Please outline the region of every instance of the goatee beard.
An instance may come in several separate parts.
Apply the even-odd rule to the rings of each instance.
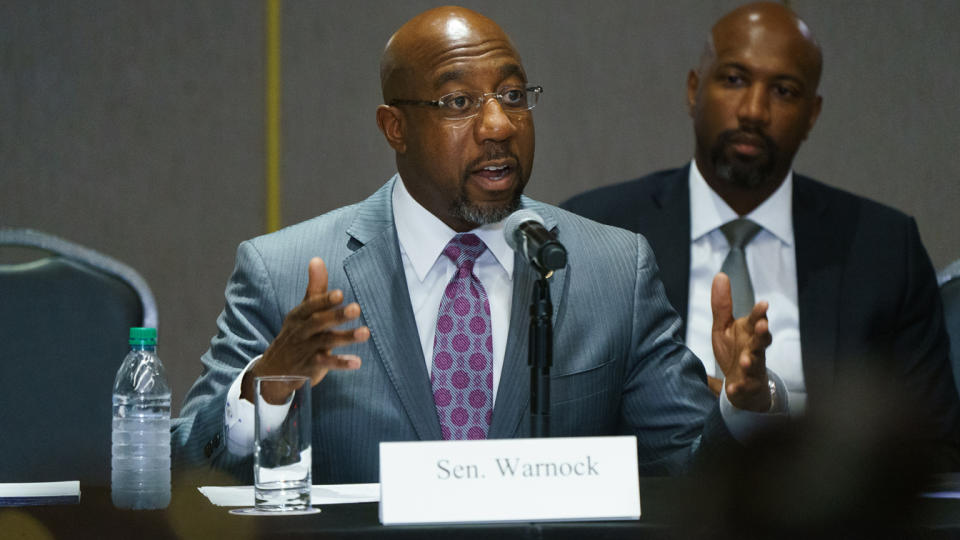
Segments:
[[[460,195],[452,202],[450,211],[452,215],[466,222],[477,226],[499,222],[506,218],[520,207],[522,189],[519,185],[509,201],[503,204],[494,206],[482,206],[470,200],[466,193],[465,189],[462,189]],[[520,174],[519,168],[516,173]]]
[[[450,210],[451,215],[468,223],[479,226],[498,222],[504,219],[520,207],[521,197],[525,185],[523,168],[515,155],[508,151],[492,150],[469,166],[467,170],[472,170],[476,165],[484,161],[491,161],[504,158],[513,158],[517,183],[509,201],[499,205],[480,205],[470,199],[467,193],[466,186],[469,173],[465,173],[460,184],[460,192],[457,198],[451,203]]]
[[[716,177],[730,184],[743,188],[750,189],[761,185],[771,180],[779,155],[779,150],[776,144],[769,136],[758,131],[747,129],[723,131],[718,137],[716,142],[711,149],[711,159]],[[738,136],[744,134],[749,134],[762,140],[763,152],[754,159],[739,159],[735,156],[730,157],[726,149],[735,144]]]

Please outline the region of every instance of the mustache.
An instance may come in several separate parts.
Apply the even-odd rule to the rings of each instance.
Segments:
[[[770,136],[763,132],[761,129],[750,126],[747,126],[736,129],[731,129],[721,132],[717,138],[718,146],[725,146],[748,140],[752,143],[756,143],[759,139],[765,149],[769,152],[777,149],[777,145]]]
[[[489,143],[484,146],[484,152],[481,156],[467,164],[467,171],[475,170],[480,167],[480,164],[489,161],[505,159],[509,159],[514,162],[516,167],[520,169],[520,161],[515,153],[511,152],[507,148],[494,144]]]

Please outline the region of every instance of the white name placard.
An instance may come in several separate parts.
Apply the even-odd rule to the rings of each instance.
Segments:
[[[639,519],[640,513],[636,438],[632,436],[613,437],[554,438],[469,441],[387,442],[380,443],[380,520],[384,525],[401,524],[570,520],[614,520]]]

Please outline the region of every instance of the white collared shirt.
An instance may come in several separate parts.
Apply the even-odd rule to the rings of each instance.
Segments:
[[[456,265],[441,252],[457,233],[413,199],[402,182],[396,182],[393,192],[394,223],[396,227],[407,285],[428,373],[432,371],[432,354],[440,303],[445,289],[455,272]],[[474,272],[486,291],[491,311],[493,354],[493,398],[495,403],[502,370],[511,311],[514,253],[504,239],[502,221],[471,230],[488,246],[474,264]]]
[[[768,320],[773,340],[766,352],[767,367],[781,377],[787,388],[791,415],[801,415],[805,408],[806,394],[801,358],[796,260],[792,213],[792,188],[793,176],[791,171],[780,187],[767,199],[745,217],[764,227],[745,247],[746,262],[757,301],[765,300],[769,303]],[[708,374],[715,374],[716,365],[711,340],[712,317],[710,297],[712,280],[719,271],[729,250],[729,244],[719,227],[739,217],[708,185],[693,160],[690,167],[689,179],[691,227],[690,271],[686,344],[703,363]]]

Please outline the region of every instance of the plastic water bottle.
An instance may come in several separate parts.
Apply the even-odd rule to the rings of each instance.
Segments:
[[[171,462],[170,439],[170,407],[171,393],[167,383],[164,369],[156,352],[156,328],[130,328],[129,338],[130,350],[116,375],[113,391],[111,498],[115,507],[127,509],[160,509],[168,506],[170,499],[170,474]]]

